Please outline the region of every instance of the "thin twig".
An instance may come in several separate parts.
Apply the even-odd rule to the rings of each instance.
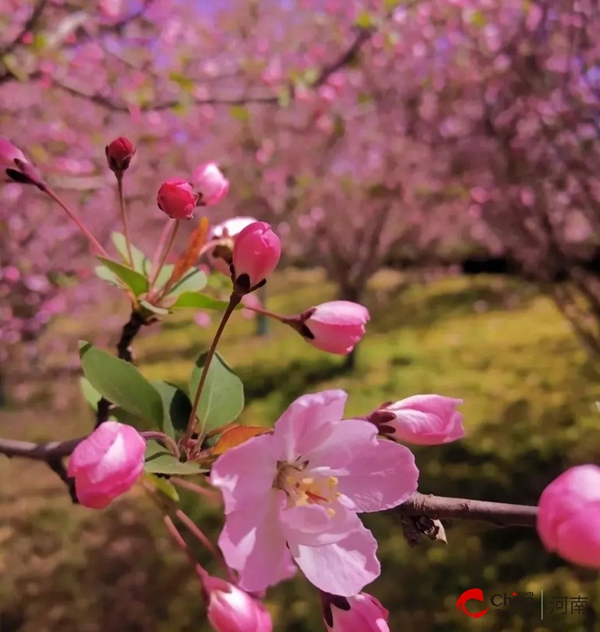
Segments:
[[[217,346],[224,331],[226,325],[230,317],[242,299],[234,292],[231,296],[227,307],[224,312],[206,357],[198,386],[195,395],[191,412],[189,417],[187,429],[184,437],[181,443],[185,446],[192,436],[197,425],[197,415],[200,399],[212,360],[216,351]],[[200,446],[202,442],[202,435],[204,431],[204,419],[201,424],[200,437],[198,443]]]
[[[492,523],[498,526],[518,526],[535,527],[537,518],[538,510],[536,506],[519,505],[459,498],[445,497],[415,493],[409,500],[392,511],[397,515],[413,517],[424,516],[434,519],[455,519],[478,520]]]

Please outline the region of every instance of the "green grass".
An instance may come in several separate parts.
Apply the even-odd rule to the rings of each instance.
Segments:
[[[327,388],[343,388],[349,392],[348,415],[365,414],[384,401],[427,391],[462,398],[468,438],[455,444],[415,450],[421,473],[420,491],[501,501],[535,503],[543,487],[569,464],[600,460],[599,375],[577,344],[569,328],[548,299],[538,294],[535,287],[504,277],[452,278],[406,287],[401,276],[384,271],[372,281],[366,300],[373,316],[354,371],[346,371],[343,359],[316,351],[291,330],[272,322],[268,338],[253,337],[255,324],[237,315],[225,336],[220,352],[244,381],[247,403],[242,422],[269,426],[297,395]],[[121,630],[125,632],[182,632],[204,630],[197,582],[166,536],[158,513],[138,489],[101,514],[71,507],[58,482],[41,465],[3,459],[0,463],[0,630],[4,632]],[[448,547],[427,542],[412,550],[407,547],[398,525],[388,516],[368,516],[367,523],[379,535],[384,574],[372,589],[391,610],[392,629],[428,632],[550,630],[577,632],[595,629],[593,620],[574,615],[552,615],[543,621],[511,610],[472,621],[455,613],[454,602],[462,590],[476,586],[490,592],[545,589],[545,594],[584,595],[600,608],[600,590],[593,573],[568,568],[543,552],[532,530],[496,529],[480,524],[448,524]],[[41,385],[39,404],[0,412],[0,432],[5,436],[42,440],[85,432],[92,421],[73,378]],[[203,331],[182,314],[161,328],[152,326],[135,345],[139,367],[147,376],[186,385],[194,358],[207,346],[217,323]],[[292,314],[334,296],[334,291],[319,272],[287,271],[269,283],[269,309]],[[319,629],[314,594],[303,582],[295,581],[275,589],[270,605],[276,617],[276,629],[297,632]],[[101,328],[102,314],[95,312],[77,334],[95,341],[94,330]],[[209,532],[217,534],[220,522],[213,511],[199,517]],[[74,323],[62,321],[52,334],[73,330]]]

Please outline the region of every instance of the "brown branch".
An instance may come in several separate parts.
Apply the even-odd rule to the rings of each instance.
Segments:
[[[29,18],[25,23],[20,31],[15,38],[0,50],[0,57],[10,53],[21,44],[24,37],[35,28],[36,25],[48,3],[48,0],[38,0]]]
[[[393,510],[394,515],[408,517],[415,517],[425,516],[432,519],[454,519],[477,520],[493,523],[498,526],[520,526],[535,527],[538,510],[536,506],[510,504],[458,498],[445,497],[415,493],[408,501]]]
[[[364,44],[369,41],[376,30],[360,28],[352,42],[347,49],[340,54],[338,58],[323,68],[311,87],[317,88],[324,84],[330,76],[345,66],[353,62]],[[265,95],[256,94],[231,97],[218,97],[192,100],[193,105],[217,105],[240,106],[251,104],[277,105],[279,101],[278,96],[269,94]],[[87,100],[113,112],[129,112],[129,105],[118,103],[99,93],[89,93],[72,86],[63,83],[53,78],[52,85],[74,97]],[[140,106],[141,111],[161,111],[170,109],[181,104],[181,100],[175,99],[157,103],[150,103]],[[15,78],[8,74],[0,78],[0,82]],[[30,74],[30,79],[37,79],[41,76],[38,72]],[[291,93],[293,98],[294,91],[292,86]]]
[[[372,28],[358,28],[356,37],[353,42],[336,60],[322,69],[319,75],[313,84],[313,87],[318,87],[324,84],[331,75],[356,60],[358,54],[363,45],[367,43],[372,37],[376,31]]]
[[[478,520],[505,527],[512,526],[535,527],[537,518],[538,510],[537,506],[521,505],[422,494],[417,492],[409,500],[392,510],[393,514],[400,517],[418,518],[424,516],[433,520],[444,519]],[[54,458],[68,456],[73,450],[85,437],[61,442],[54,442],[43,444],[9,440],[0,438],[0,454],[4,454],[10,457],[18,457],[48,461]]]
[[[75,448],[85,437],[79,437],[79,438],[62,441],[57,441],[46,443],[37,443],[0,438],[0,453],[10,457],[18,457],[44,461],[52,461],[53,459],[65,457],[71,454]]]

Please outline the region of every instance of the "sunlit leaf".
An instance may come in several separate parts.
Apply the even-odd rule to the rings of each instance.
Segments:
[[[197,269],[192,269],[182,277],[180,281],[177,282],[169,292],[169,295],[178,294],[185,292],[198,292],[206,287],[207,283],[207,277],[205,273]]]
[[[143,252],[132,244],[131,245],[131,249],[133,260],[133,266],[136,271],[147,276],[149,272],[150,261],[146,257]],[[129,258],[125,237],[122,233],[116,232],[111,233],[111,239],[116,249],[123,258],[124,261],[128,262]]]
[[[147,292],[149,287],[148,279],[142,274],[134,270],[129,267],[112,260],[100,256],[96,256],[101,262],[130,288],[136,296],[138,296]]]
[[[194,475],[201,474],[208,471],[197,463],[193,462],[181,462],[170,452],[156,441],[150,440],[147,444],[145,459],[144,469],[146,473],[174,475],[181,476]]]
[[[113,403],[129,412],[146,420],[152,421],[155,427],[160,427],[163,422],[163,404],[160,394],[144,376],[131,364],[107,353],[97,348],[85,341],[80,341],[79,353],[84,374],[96,391]]]
[[[158,306],[152,304],[145,300],[141,300],[140,305],[149,311],[157,315],[163,316],[168,314],[169,310],[165,308]]]
[[[220,311],[224,311],[227,307],[229,303],[203,294],[192,292],[186,292],[179,295],[175,303],[171,306],[170,310],[177,309],[207,309]]]
[[[207,430],[210,430],[234,421],[243,410],[244,402],[243,384],[219,354],[215,353],[209,368],[197,411],[197,417]],[[193,402],[196,393],[207,354],[203,353],[196,362],[190,380],[190,398]]]
[[[180,498],[177,489],[168,480],[163,477],[160,477],[150,473],[145,473],[146,480],[150,482],[153,486],[170,499],[175,502],[179,502]]]

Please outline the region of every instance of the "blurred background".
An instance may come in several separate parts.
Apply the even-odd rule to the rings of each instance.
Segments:
[[[216,160],[232,183],[228,198],[208,214],[213,224],[240,214],[271,222],[284,242],[284,260],[263,296],[269,309],[290,314],[335,297],[364,302],[373,314],[366,339],[349,359],[322,354],[276,323],[237,318],[227,333],[221,352],[244,381],[247,403],[242,422],[269,426],[298,394],[333,387],[349,390],[349,414],[366,414],[384,401],[431,392],[462,399],[468,438],[453,445],[416,449],[421,492],[534,505],[545,485],[571,464],[600,461],[600,201],[600,12],[592,0],[0,0],[0,132],[25,151],[107,248],[112,230],[120,230],[113,177],[105,165],[104,146],[118,135],[128,135],[139,148],[125,183],[135,243],[150,254],[165,221],[155,202],[156,189],[166,177],[188,177],[200,161]],[[159,513],[140,488],[99,513],[72,506],[61,482],[44,464],[0,458],[0,632],[189,632],[206,630],[198,583],[183,555],[169,539]],[[0,436],[38,441],[75,437],[91,429],[94,417],[79,390],[78,338],[113,349],[129,311],[124,297],[95,278],[88,246],[63,214],[34,191],[13,183],[0,188]],[[383,573],[371,590],[391,610],[391,629],[425,632],[491,631],[599,631],[600,586],[596,573],[570,567],[543,551],[533,530],[449,522],[446,545],[427,541],[410,549],[393,517],[380,514],[365,521],[378,534]],[[216,329],[210,315],[191,313],[145,329],[134,346],[139,368],[148,376],[185,385],[192,363]],[[537,613],[513,606],[473,620],[455,611],[457,595],[474,586],[491,593],[526,591],[588,600],[584,614]],[[313,589],[298,579],[279,586],[267,596],[278,630],[305,632],[321,628]],[[208,508],[193,517],[213,536],[221,529],[218,511]],[[180,233],[182,248],[196,222]]]

